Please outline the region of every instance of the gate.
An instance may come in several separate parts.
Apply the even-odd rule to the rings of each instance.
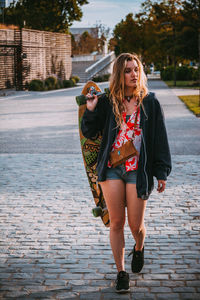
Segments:
[[[21,30],[14,30],[14,39],[12,40],[2,40],[1,38],[0,45],[0,89],[7,88],[16,88],[16,90],[21,90],[22,88],[22,61],[21,52],[22,54]]]

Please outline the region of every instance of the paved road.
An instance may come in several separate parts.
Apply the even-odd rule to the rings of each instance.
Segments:
[[[45,93],[18,93],[12,96],[0,99],[0,112],[1,116],[0,127],[1,132],[0,137],[0,186],[1,190],[0,201],[0,299],[151,299],[200,299],[200,278],[199,263],[200,251],[199,238],[200,228],[199,197],[200,193],[199,180],[200,120],[190,113],[171,90],[160,81],[150,81],[150,89],[156,92],[165,112],[166,120],[173,160],[173,170],[168,182],[168,188],[161,196],[154,191],[148,203],[146,215],[147,236],[145,246],[145,267],[139,276],[130,273],[130,259],[127,254],[134,244],[129,230],[126,226],[126,266],[131,278],[131,293],[123,296],[114,294],[112,287],[116,272],[109,243],[109,230],[104,227],[99,219],[94,219],[91,214],[92,200],[82,163],[78,138],[77,111],[74,95],[79,93],[81,88]]]

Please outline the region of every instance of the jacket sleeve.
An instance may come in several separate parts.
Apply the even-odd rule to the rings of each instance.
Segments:
[[[81,123],[81,128],[83,135],[87,138],[95,138],[98,133],[104,129],[106,119],[108,111],[108,101],[107,97],[104,96],[103,98],[103,96],[99,98],[97,105],[94,111],[89,111],[86,107],[86,109],[83,115]]]
[[[159,102],[157,99],[155,99],[156,103],[156,110],[155,108],[156,113],[155,120],[155,134],[154,147],[153,168],[153,174],[157,179],[158,180],[166,180],[168,175],[170,174],[172,166],[171,163],[171,158],[167,134],[164,117],[164,114]]]

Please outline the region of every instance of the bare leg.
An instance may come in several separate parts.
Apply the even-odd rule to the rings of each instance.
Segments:
[[[143,247],[146,233],[146,230],[144,224],[144,219],[145,211],[147,200],[143,200],[137,197],[136,185],[134,184],[126,184],[126,196],[127,204],[128,220],[129,226],[130,228],[136,243],[136,247],[135,249],[136,251],[140,250],[141,251]]]
[[[125,185],[123,181],[119,180],[107,180],[100,183],[102,188],[106,203],[109,212],[110,222],[110,242],[113,254],[117,268],[118,272],[124,270],[124,256],[125,246],[124,235],[125,213]]]

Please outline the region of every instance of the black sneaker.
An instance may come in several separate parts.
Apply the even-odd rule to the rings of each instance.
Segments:
[[[135,245],[133,249],[131,252],[128,256],[131,256],[129,255],[133,254],[131,265],[132,271],[134,273],[138,273],[142,270],[144,263],[144,246],[142,250],[143,251],[136,251],[135,249]]]
[[[129,274],[128,273],[124,271],[120,271],[117,275],[117,278],[115,282],[116,286],[115,284],[115,289],[117,293],[125,293],[130,291],[129,276]]]

